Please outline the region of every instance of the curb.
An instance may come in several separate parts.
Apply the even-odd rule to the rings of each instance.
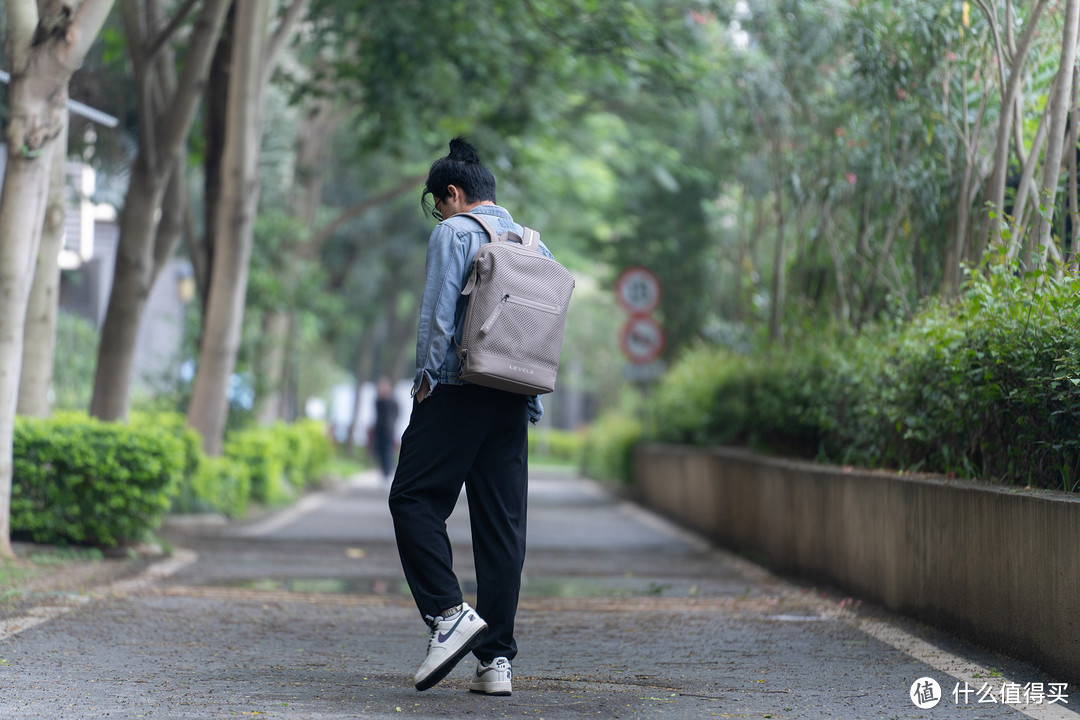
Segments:
[[[132,577],[114,581],[85,590],[77,595],[65,595],[60,603],[36,605],[26,609],[22,615],[0,620],[0,640],[5,640],[54,618],[58,617],[101,597],[124,595],[144,589],[156,582],[172,575],[197,561],[197,553],[178,547],[171,556],[150,564]]]

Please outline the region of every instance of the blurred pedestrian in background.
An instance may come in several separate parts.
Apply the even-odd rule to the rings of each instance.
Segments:
[[[384,481],[389,482],[392,476],[395,458],[396,441],[395,430],[399,409],[397,402],[393,395],[393,386],[389,378],[383,377],[377,381],[377,396],[375,402],[375,418],[371,436],[371,451],[378,463]]]

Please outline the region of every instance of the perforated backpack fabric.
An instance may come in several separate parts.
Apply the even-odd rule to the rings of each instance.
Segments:
[[[459,351],[462,381],[527,395],[549,394],[555,387],[568,307],[575,284],[573,276],[560,264],[540,251],[539,232],[523,227],[523,238],[509,231],[498,237],[488,222],[476,214],[460,213],[480,224],[491,239],[477,250],[463,294],[469,296]]]

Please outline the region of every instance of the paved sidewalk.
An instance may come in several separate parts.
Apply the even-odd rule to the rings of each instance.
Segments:
[[[181,550],[146,573],[85,595],[58,597],[0,629],[0,718],[223,718],[564,718],[1074,718],[1059,702],[1002,703],[1002,686],[1054,682],[1034,668],[976,650],[828,591],[784,581],[574,476],[539,472],[531,478],[529,546],[521,604],[513,696],[498,699],[468,693],[469,659],[431,691],[416,693],[410,680],[426,649],[426,630],[406,590],[394,546],[385,488],[371,475],[304,499],[297,506],[254,522],[214,526],[171,526],[166,535]],[[449,523],[460,576],[468,594],[473,588],[465,499]],[[945,698],[933,709],[919,710],[909,696],[911,685],[922,676],[936,679]],[[950,693],[962,682],[993,686],[996,704]]]

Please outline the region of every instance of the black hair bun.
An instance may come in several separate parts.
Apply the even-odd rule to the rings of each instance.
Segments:
[[[450,149],[448,159],[470,163],[480,163],[480,159],[476,150],[461,137],[457,137],[450,141],[449,145]]]

